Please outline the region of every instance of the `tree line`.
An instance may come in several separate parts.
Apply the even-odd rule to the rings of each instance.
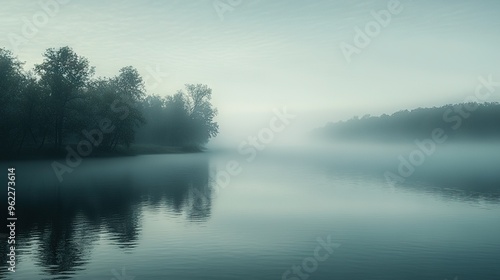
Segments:
[[[145,89],[144,82],[137,69],[131,66],[123,67],[116,76],[110,78],[102,77],[94,78],[95,70],[86,58],[77,54],[69,47],[47,49],[43,55],[43,62],[25,72],[23,63],[8,50],[0,48],[0,154],[5,155],[39,152],[57,153],[63,151],[65,146],[74,144],[83,139],[89,138],[96,129],[106,128],[98,144],[97,150],[114,151],[119,147],[126,148],[137,141],[159,145],[182,147],[201,147],[218,134],[218,124],[214,121],[217,111],[210,102],[212,90],[203,84],[190,84],[173,95],[165,97],[147,94]]]
[[[448,137],[454,140],[477,139],[500,140],[500,104],[495,102],[483,103],[469,102],[455,105],[449,104],[441,107],[423,108],[419,108],[412,110],[402,110],[390,115],[384,114],[380,116],[374,116],[366,115],[360,118],[354,117],[346,121],[342,121],[334,123],[329,123],[322,128],[316,130],[315,135],[328,139],[343,140],[412,141],[430,137],[430,133],[437,128],[443,129]]]

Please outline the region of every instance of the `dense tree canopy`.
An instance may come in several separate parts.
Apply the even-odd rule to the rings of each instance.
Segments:
[[[187,84],[185,92],[181,90],[172,96],[164,98],[157,96],[149,96],[143,104],[143,111],[149,120],[148,124],[140,131],[141,141],[160,143],[176,146],[184,145],[189,146],[197,146],[205,144],[210,138],[216,136],[218,132],[218,124],[213,120],[217,113],[210,103],[212,91],[206,85],[196,84],[198,85]]]
[[[10,52],[0,48],[0,155],[31,154],[35,152],[60,152],[84,139],[90,140],[96,150],[114,151],[117,147],[127,148],[138,139],[142,143],[170,146],[199,148],[218,133],[218,125],[214,121],[217,111],[210,103],[212,90],[205,85],[190,85],[171,96],[164,97],[146,94],[144,81],[137,70],[131,66],[123,67],[115,77],[107,78],[94,78],[94,69],[86,58],[78,55],[69,47],[48,49],[43,55],[44,59],[42,63],[35,65],[33,71],[25,71],[21,62]]]
[[[12,151],[23,136],[26,125],[22,123],[29,115],[34,116],[34,112],[30,110],[34,102],[33,97],[36,93],[32,89],[33,80],[28,75],[23,73],[22,64],[18,59],[14,57],[12,53],[4,49],[0,49],[0,117],[0,148],[4,151]]]
[[[40,64],[35,66],[35,71],[40,77],[40,83],[48,89],[47,104],[52,115],[54,147],[56,149],[60,149],[64,139],[65,132],[70,125],[72,121],[67,119],[67,114],[74,110],[78,114],[81,106],[72,106],[77,99],[82,98],[82,92],[93,74],[94,70],[89,64],[88,60],[79,56],[68,47],[64,47],[56,50],[52,48],[47,50],[44,55],[45,60]]]

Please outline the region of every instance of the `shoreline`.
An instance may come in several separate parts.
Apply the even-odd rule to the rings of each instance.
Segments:
[[[107,150],[95,150],[85,158],[103,158],[124,157],[144,155],[167,154],[180,154],[201,153],[206,151],[202,147],[187,146],[184,147],[180,146],[166,146],[150,144],[133,144],[128,148],[120,147],[113,151]],[[21,160],[39,160],[64,159],[68,154],[67,150],[55,151],[51,148],[47,148],[42,150],[34,149],[30,151],[25,151],[20,154],[13,152],[15,153],[0,154],[0,161]],[[76,144],[71,144],[66,146],[70,146],[74,151],[76,148]]]

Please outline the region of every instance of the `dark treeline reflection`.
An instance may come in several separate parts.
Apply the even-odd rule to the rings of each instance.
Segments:
[[[100,239],[99,234],[106,234],[111,243],[125,250],[131,250],[138,244],[141,233],[141,213],[146,209],[166,209],[174,219],[186,219],[193,222],[205,222],[211,215],[211,192],[208,161],[199,157],[195,160],[182,158],[153,162],[148,158],[146,167],[140,159],[135,157],[136,166],[128,162],[121,164],[113,158],[106,162],[102,160],[83,165],[60,184],[46,175],[45,165],[32,162],[17,166],[18,183],[16,208],[19,221],[16,230],[18,234],[16,244],[22,264],[22,250],[34,244],[37,263],[50,275],[63,275],[82,268],[90,259],[95,244]],[[7,249],[5,244],[1,246],[0,259],[3,271],[5,271]],[[7,198],[2,193],[2,199]]]

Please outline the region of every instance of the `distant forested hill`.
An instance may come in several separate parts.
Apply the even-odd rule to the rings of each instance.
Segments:
[[[405,110],[399,111],[391,115],[384,115],[376,117],[367,115],[361,118],[355,117],[349,120],[333,123],[329,123],[325,126],[316,130],[315,135],[323,138],[335,140],[357,140],[402,141],[429,138],[435,129],[442,130],[451,139],[500,139],[500,103],[464,103],[455,105],[446,105],[441,107],[425,108],[420,108],[409,111]]]

